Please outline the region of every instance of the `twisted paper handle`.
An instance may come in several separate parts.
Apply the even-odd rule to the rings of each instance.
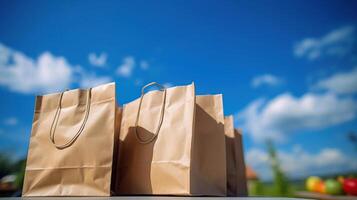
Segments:
[[[166,101],[166,88],[162,85],[155,82],[151,82],[143,87],[141,93],[141,94],[138,111],[135,123],[135,134],[138,141],[142,144],[147,144],[151,142],[157,137],[159,132],[162,125],[164,114],[165,105]],[[142,140],[144,139],[140,138],[137,128],[138,130],[139,119],[142,102],[145,94],[145,89],[156,84],[160,89],[160,91],[163,91],[163,101],[161,110],[160,119],[158,126],[153,136],[147,140]]]
[[[50,132],[50,139],[51,141],[57,149],[64,149],[72,145],[80,135],[82,132],[84,128],[88,118],[90,109],[91,95],[91,87],[87,92],[86,109],[84,118],[82,123],[79,129],[72,139],[71,139],[67,142],[64,144],[56,144],[54,137],[55,137],[55,133],[57,125],[61,110],[62,106],[62,100],[64,92],[61,93],[59,100],[57,109],[53,120],[51,125]]]

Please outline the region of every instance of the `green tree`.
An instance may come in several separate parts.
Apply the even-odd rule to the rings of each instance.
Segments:
[[[264,187],[262,183],[261,184],[260,180],[252,180],[250,181],[249,194],[251,196],[263,196],[264,194]]]
[[[280,166],[280,164],[276,150],[276,149],[272,141],[268,139],[267,144],[267,148],[271,166],[273,174],[274,190],[275,195],[282,196],[287,196],[289,193],[289,183],[287,178],[282,170]]]
[[[23,181],[25,172],[26,163],[26,159],[22,159],[18,161],[14,164],[15,171],[14,171],[16,176],[15,185],[17,188],[21,189],[23,185]]]

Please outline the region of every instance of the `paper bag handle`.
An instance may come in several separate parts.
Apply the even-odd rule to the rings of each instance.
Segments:
[[[135,134],[138,141],[142,144],[147,144],[151,142],[157,137],[161,127],[163,121],[165,105],[166,101],[166,88],[162,85],[155,82],[151,82],[143,87],[141,91],[141,95],[140,99],[139,106],[135,123]],[[154,134],[150,139],[146,140],[144,140],[141,138],[140,137],[137,129],[139,121],[140,112],[142,103],[145,93],[145,89],[156,84],[160,89],[160,91],[163,91],[163,101],[161,110],[160,119],[158,126]]]
[[[55,133],[57,125],[61,110],[62,106],[62,100],[64,92],[61,93],[60,96],[57,109],[55,115],[55,116],[51,125],[50,132],[50,139],[51,141],[57,149],[64,149],[72,145],[76,140],[82,132],[84,128],[88,118],[90,108],[91,94],[91,88],[87,91],[86,108],[85,115],[82,123],[79,129],[72,139],[71,139],[67,142],[64,144],[58,145],[60,144],[56,144],[54,137],[55,137]]]

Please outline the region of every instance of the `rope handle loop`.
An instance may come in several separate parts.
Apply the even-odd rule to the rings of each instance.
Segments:
[[[138,141],[142,144],[147,144],[152,142],[158,135],[161,128],[164,116],[164,112],[166,101],[166,87],[162,85],[155,82],[151,82],[143,87],[141,91],[141,95],[140,99],[139,104],[137,115],[135,123],[135,134]],[[163,101],[161,109],[159,123],[157,128],[153,136],[150,138],[146,140],[144,140],[139,136],[138,129],[139,120],[142,103],[145,93],[145,89],[155,85],[159,87],[159,91],[162,91],[163,93]]]
[[[77,139],[83,131],[83,130],[88,119],[90,108],[91,96],[91,92],[92,88],[91,88],[87,90],[86,107],[85,115],[82,123],[79,129],[75,135],[69,141],[64,144],[57,144],[55,141],[55,135],[56,129],[61,111],[62,107],[62,101],[64,93],[63,91],[60,95],[60,96],[57,109],[53,120],[51,125],[50,132],[50,139],[54,146],[58,149],[64,149],[70,147]]]

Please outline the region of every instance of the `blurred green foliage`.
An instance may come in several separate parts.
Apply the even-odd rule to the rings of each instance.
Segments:
[[[297,180],[289,180],[281,168],[281,166],[276,149],[272,141],[266,141],[266,149],[268,153],[269,157],[269,161],[273,175],[273,179],[272,182],[262,182],[259,180],[249,180],[249,196],[263,196],[268,197],[266,196],[279,197],[295,197],[295,191],[305,191],[305,177]],[[357,172],[353,171],[354,172],[348,172],[332,174],[327,174],[319,177],[325,180],[330,178],[335,179],[340,176],[347,177],[357,177]],[[316,174],[311,174],[311,176],[316,176]]]
[[[268,140],[266,143],[266,146],[269,158],[269,161],[273,175],[273,182],[271,183],[264,183],[264,184],[258,180],[254,180],[250,181],[249,186],[249,194],[252,196],[285,196],[290,197],[294,196],[294,191],[296,188],[300,188],[300,184],[298,187],[293,187],[290,183],[286,176],[281,168],[280,162],[277,153],[276,149],[272,141]]]
[[[274,181],[273,193],[274,193],[278,196],[286,196],[289,194],[290,190],[290,185],[288,180],[281,168],[280,165],[280,164],[276,150],[276,149],[272,141],[268,140],[267,143],[267,149],[269,157],[271,167],[273,174],[273,183]]]
[[[276,191],[276,187],[274,183],[275,182],[264,183],[259,181],[259,180],[255,180],[250,183],[251,184],[249,188],[249,196],[276,197],[295,197],[295,191],[303,191],[304,189],[304,182],[297,182],[289,183],[289,188],[285,194],[280,194]]]
[[[26,160],[24,159],[17,161],[15,165],[15,176],[16,174],[15,186],[18,188],[22,188],[23,184],[24,176],[25,174]]]

